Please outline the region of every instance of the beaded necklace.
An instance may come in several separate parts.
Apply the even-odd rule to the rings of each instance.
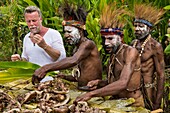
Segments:
[[[141,46],[141,50],[139,54],[139,56],[141,56],[144,50],[146,44],[151,37],[151,35],[149,35],[145,40]],[[135,40],[134,45],[133,43],[133,47],[136,47],[138,40]]]

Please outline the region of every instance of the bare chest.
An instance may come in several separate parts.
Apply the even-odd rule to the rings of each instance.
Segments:
[[[141,62],[144,62],[150,59],[150,57],[151,59],[153,55],[153,51],[151,45],[149,43],[149,41],[143,48],[140,43],[138,44],[137,44],[136,48],[138,51],[141,58]]]
[[[123,55],[123,51],[121,52],[117,55],[116,56],[112,55],[111,60],[109,63],[110,69],[108,70],[112,71],[112,75],[114,76],[115,80],[118,80],[120,77],[121,72],[125,63],[124,58],[126,56]]]
[[[153,55],[153,51],[156,51],[154,50],[153,50],[152,46],[153,44],[151,42],[151,36],[150,35],[142,42],[141,42],[137,40],[134,42],[133,47],[134,47],[138,50],[139,54],[139,55],[141,58],[141,62],[144,62],[151,58]]]

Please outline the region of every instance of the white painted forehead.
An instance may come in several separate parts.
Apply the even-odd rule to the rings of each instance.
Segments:
[[[107,38],[108,37],[114,37],[119,38],[121,36],[119,35],[116,34],[112,35],[107,35],[103,36]]]
[[[71,26],[64,26],[64,29],[67,30],[79,30],[75,27]]]

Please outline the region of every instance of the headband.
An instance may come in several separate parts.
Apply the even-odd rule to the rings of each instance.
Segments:
[[[145,24],[149,26],[149,27],[153,27],[153,24],[146,20],[142,19],[135,19],[134,22],[137,22]]]
[[[123,36],[123,34],[122,29],[118,28],[101,28],[100,32],[102,35],[106,35],[110,33],[114,33],[119,35],[122,36]]]
[[[86,30],[86,29],[85,25],[81,22],[73,20],[64,20],[62,23],[63,26],[72,26],[80,28],[84,30]]]

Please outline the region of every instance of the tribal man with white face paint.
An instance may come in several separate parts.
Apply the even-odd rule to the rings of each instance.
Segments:
[[[64,36],[66,40],[66,42],[73,46],[75,46],[75,52],[73,56],[67,57],[64,59],[60,61],[50,64],[46,65],[39,69],[35,72],[33,77],[40,79],[44,78],[47,72],[56,70],[60,70],[67,69],[73,67],[75,67],[73,69],[72,76],[64,75],[58,75],[56,76],[70,81],[77,82],[78,82],[78,88],[84,90],[89,90],[87,86],[86,86],[89,81],[98,79],[101,80],[102,78],[102,63],[100,59],[100,57],[97,46],[95,44],[92,40],[87,39],[85,33],[86,31],[85,26],[86,16],[87,14],[84,9],[80,7],[81,5],[79,4],[75,7],[71,7],[72,5],[68,3],[70,2],[66,0],[65,0],[66,2],[64,6],[62,11],[64,11],[64,20],[62,24],[64,28]],[[73,11],[71,14],[68,12]],[[76,8],[78,9],[73,9]]]
[[[105,44],[104,42],[105,46],[104,44],[105,49],[106,53],[114,53],[115,55],[116,51],[120,45],[122,41],[122,40],[120,36],[121,35],[106,35],[104,36],[103,37],[105,41]]]
[[[146,38],[149,34],[150,32],[150,28],[146,25],[142,23],[134,23],[135,31],[135,35],[137,39],[142,40]]]
[[[153,28],[153,25],[159,22],[161,17],[164,13],[165,12],[161,9],[158,9],[153,7],[149,4],[136,4],[135,7],[135,14],[134,27],[136,38],[132,43],[133,47],[137,48],[139,52],[139,56],[141,57],[141,61],[142,65],[141,69],[141,73],[144,80],[143,91],[144,98],[146,103],[145,102],[145,107],[151,110],[154,110],[160,108],[161,102],[163,96],[164,82],[165,79],[164,74],[164,56],[163,49],[160,43],[158,42],[153,38],[152,37],[150,33],[152,28]]]
[[[117,15],[121,16],[122,12],[126,12],[125,11],[122,7],[122,9],[116,9],[116,6],[109,5],[105,8],[103,8],[103,11],[101,15],[100,21],[101,31],[100,29],[101,36],[103,40],[103,45],[105,49],[106,53],[110,54],[110,58],[108,64],[107,76],[107,80],[94,80],[89,82],[88,85],[91,89],[96,89],[80,96],[75,100],[75,104],[76,103],[80,101],[86,101],[94,97],[112,96],[111,97],[113,98],[110,99],[132,98],[136,99],[132,106],[138,106],[144,107],[143,95],[142,94],[140,90],[141,86],[141,75],[140,68],[141,64],[139,54],[136,48],[131,47],[126,44],[122,43],[123,37],[123,33],[122,29],[124,24],[120,21],[119,22]],[[113,20],[111,21],[110,22],[110,24],[106,24],[109,23],[109,22],[104,20]],[[115,8],[113,11],[109,11],[113,8]],[[110,12],[108,13],[105,12]]]
[[[78,28],[70,26],[64,26],[65,35],[64,36],[66,39],[66,43],[67,41],[70,45],[74,45],[79,43],[81,35],[80,37],[80,34]]]

